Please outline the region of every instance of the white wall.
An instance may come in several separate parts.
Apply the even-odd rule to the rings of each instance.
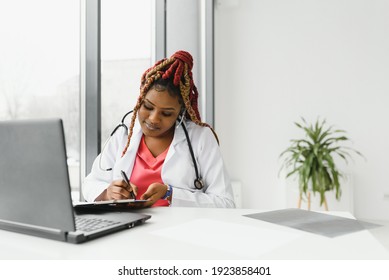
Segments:
[[[354,213],[356,217],[370,219],[389,219],[389,199],[383,195],[389,192],[389,108],[389,1],[383,0],[272,0],[217,0],[215,11],[215,126],[221,140],[221,145],[226,163],[232,178],[242,183],[243,207],[248,208],[273,209],[285,207],[291,204],[286,188],[294,184],[277,177],[280,164],[278,156],[289,144],[290,138],[302,136],[293,123],[302,116],[310,121],[315,121],[318,116],[326,118],[327,122],[347,131],[353,142],[352,146],[366,155],[367,161],[355,157],[355,162],[343,167],[343,171],[351,174]]]

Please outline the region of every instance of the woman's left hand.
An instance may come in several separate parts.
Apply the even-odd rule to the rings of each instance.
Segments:
[[[148,201],[143,204],[146,208],[147,207],[152,205],[160,199],[164,197],[168,189],[166,185],[159,183],[151,183],[146,192],[139,198],[142,200],[146,200]]]

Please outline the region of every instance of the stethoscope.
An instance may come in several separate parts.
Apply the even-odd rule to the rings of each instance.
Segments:
[[[196,175],[196,179],[194,181],[194,185],[196,189],[200,190],[204,187],[204,183],[200,175],[199,174],[198,168],[191,143],[186,126],[184,120],[185,112],[187,111],[184,111],[179,119],[179,122],[176,127],[177,127],[181,125],[184,131],[193,163]],[[107,144],[111,138],[116,132],[119,128],[123,127],[125,129],[127,136],[128,134],[128,128],[126,124],[124,122],[127,116],[133,112],[133,110],[132,110],[128,112],[122,117],[121,123],[116,126],[111,133],[109,137],[105,142],[99,158],[99,168],[103,171],[110,171],[113,169],[111,168],[103,168],[102,166],[101,159],[104,152]]]

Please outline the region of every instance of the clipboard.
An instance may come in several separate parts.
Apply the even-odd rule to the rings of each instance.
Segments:
[[[101,210],[118,211],[122,211],[128,209],[138,209],[141,204],[146,202],[147,200],[125,199],[121,200],[107,200],[103,201],[85,202],[78,202],[73,205],[74,210]]]

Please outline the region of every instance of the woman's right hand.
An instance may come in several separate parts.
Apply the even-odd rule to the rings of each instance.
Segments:
[[[108,187],[96,198],[96,201],[103,200],[112,200],[131,199],[132,197],[131,192],[133,192],[135,196],[137,195],[137,191],[138,189],[135,185],[130,183],[130,185],[128,185],[123,179],[121,180],[116,180],[112,181]]]

